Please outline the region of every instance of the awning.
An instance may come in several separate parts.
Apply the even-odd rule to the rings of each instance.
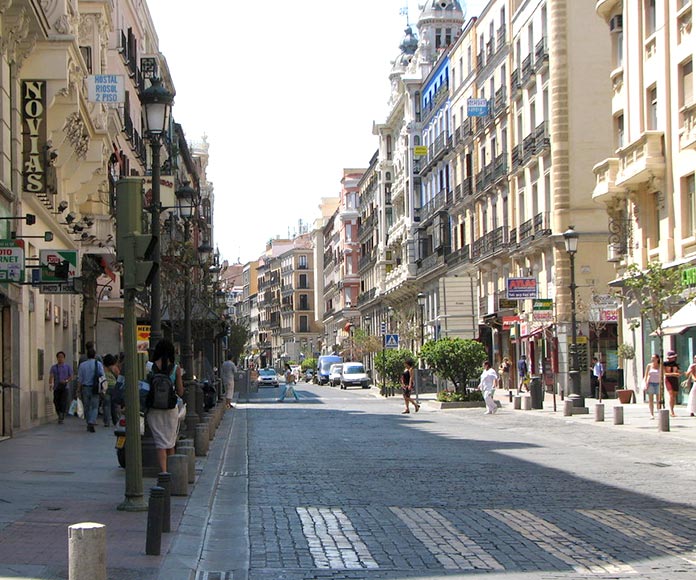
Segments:
[[[696,301],[691,301],[684,306],[662,324],[662,330],[664,335],[673,335],[680,334],[692,327],[696,327]]]

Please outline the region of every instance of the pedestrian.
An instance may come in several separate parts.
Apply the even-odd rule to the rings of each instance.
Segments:
[[[510,390],[510,380],[511,362],[509,357],[505,356],[502,361],[499,368],[499,377],[502,390]]]
[[[650,410],[651,419],[654,419],[654,397],[657,396],[657,403],[659,408],[660,398],[660,393],[661,375],[662,371],[660,357],[656,354],[652,354],[651,361],[646,367],[644,378],[644,390],[648,396],[649,412]]]
[[[486,360],[483,363],[483,371],[480,377],[479,389],[482,393],[487,409],[484,414],[493,414],[497,411],[497,407],[493,398],[494,393],[499,381],[499,377],[495,370],[491,367],[490,362]]]
[[[294,387],[295,383],[295,378],[290,365],[286,362],[285,367],[284,376],[285,382],[281,389],[280,395],[277,402],[283,402],[285,398],[288,394],[292,394],[295,400],[298,401],[299,397],[296,392]]]
[[[68,388],[69,382],[73,379],[72,367],[65,363],[65,352],[59,351],[56,355],[56,364],[52,365],[49,372],[49,387],[53,392],[53,402],[56,413],[58,417],[58,423],[61,424],[64,422],[67,400]]]
[[[414,377],[415,373],[413,360],[409,358],[405,360],[405,367],[400,379],[402,392],[405,404],[405,410],[401,414],[406,414],[410,413],[410,404],[414,404],[415,412],[419,412],[420,406],[416,401],[411,398],[414,387]]]
[[[526,357],[523,353],[517,363],[518,384],[517,391],[518,396],[522,390],[528,390],[526,387],[528,382],[526,382],[528,371],[528,367]]]
[[[664,369],[664,374],[665,388],[667,393],[669,404],[670,415],[675,418],[675,404],[677,395],[679,391],[681,373],[677,359],[677,353],[672,350],[668,351],[663,367]]]
[[[172,408],[164,409],[149,407],[147,413],[147,421],[153,436],[160,472],[167,472],[167,458],[174,453],[179,425],[179,411],[176,405]],[[154,350],[151,370],[146,380],[152,388],[154,374],[163,374],[168,376],[177,396],[182,398],[184,391],[181,368],[175,362],[175,351],[174,346],[169,340],[163,339],[157,343]]]
[[[596,356],[592,358],[591,377],[592,396],[601,400],[602,397],[607,398],[608,396],[604,382],[605,369],[603,364]],[[600,389],[601,390],[601,398],[600,396]]]
[[[109,422],[110,418],[114,426],[118,423],[118,404],[119,400],[118,385],[118,381],[120,374],[117,358],[113,354],[108,354],[103,358],[104,374],[107,380],[107,389],[103,396],[102,403],[104,427],[109,427]]]
[[[222,364],[221,375],[222,382],[225,389],[226,396],[226,400],[228,408],[234,408],[233,400],[234,396],[235,380],[235,373],[237,372],[237,368],[233,360],[231,352],[227,356],[227,360]]]
[[[78,380],[77,397],[81,397],[84,407],[85,420],[88,432],[95,432],[95,426],[97,421],[99,404],[99,377],[104,375],[104,369],[103,364],[96,359],[96,353],[94,348],[89,348],[86,354],[87,358],[78,366]]]
[[[686,372],[686,378],[685,380],[686,386],[689,390],[689,394],[687,406],[687,409],[692,417],[696,416],[696,356],[694,356],[692,363],[688,368]]]

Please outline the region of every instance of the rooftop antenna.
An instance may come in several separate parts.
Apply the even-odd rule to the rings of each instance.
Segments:
[[[408,9],[408,4],[406,3],[401,9],[400,7],[399,14],[401,15],[405,15],[406,19],[406,25],[409,26]]]

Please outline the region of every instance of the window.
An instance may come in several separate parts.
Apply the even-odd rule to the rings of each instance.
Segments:
[[[693,61],[690,59],[679,66],[679,106],[680,108],[693,103],[694,88],[693,87]]]
[[[657,112],[658,108],[657,97],[657,88],[653,86],[652,88],[648,89],[647,96],[646,126],[646,130],[657,130],[658,123]]]
[[[693,237],[696,233],[696,177],[693,173],[682,179],[683,196],[685,213],[685,228],[684,237]]]
[[[621,149],[624,145],[624,115],[620,113],[615,119],[615,133],[616,137],[615,140],[617,149]]]
[[[92,59],[92,48],[89,46],[80,46],[79,49],[85,62],[87,69],[89,74],[93,74]]]
[[[303,289],[307,289],[309,288],[308,283],[308,279],[307,274],[300,274],[299,277],[299,288]]]
[[[298,258],[298,268],[301,269],[307,269],[307,256],[305,255],[300,255]]]
[[[615,62],[615,66],[618,68],[623,66],[624,55],[623,42],[623,32],[619,32],[613,35],[614,48]]]
[[[304,315],[303,315],[299,317],[299,331],[302,332],[309,332],[308,316]]]
[[[656,18],[657,14],[656,9],[656,0],[644,0],[644,18],[645,36],[646,38],[650,36],[655,33],[656,29]]]
[[[300,294],[299,299],[300,297],[299,304],[299,310],[309,310],[309,302],[308,295],[306,294]]]

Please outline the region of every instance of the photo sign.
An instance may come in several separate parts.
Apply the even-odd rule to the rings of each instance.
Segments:
[[[0,282],[22,282],[24,279],[24,244],[23,240],[0,240]]]
[[[507,299],[512,300],[537,299],[537,283],[536,278],[526,277],[520,278],[507,278]]]
[[[39,257],[41,278],[41,282],[47,282],[56,283],[65,281],[66,279],[60,276],[56,275],[56,266],[61,265],[64,261],[68,261],[68,279],[80,276],[78,251],[74,250],[40,250]]]

